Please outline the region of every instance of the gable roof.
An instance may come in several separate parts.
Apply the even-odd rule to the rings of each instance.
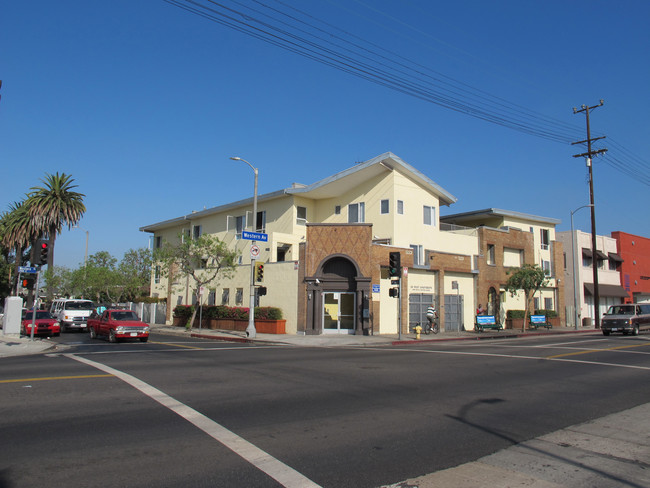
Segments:
[[[310,185],[293,185],[292,187],[258,196],[258,203],[281,197],[285,195],[298,195],[313,199],[322,199],[335,197],[345,193],[371,178],[388,171],[396,171],[420,185],[438,197],[440,205],[450,205],[456,202],[456,198],[423,174],[391,152],[387,152],[369,160],[356,165]],[[230,209],[252,204],[253,197],[207,209],[190,213],[176,218],[141,227],[139,231],[151,232],[178,225],[182,222],[223,212]]]
[[[286,192],[290,194],[301,194],[309,198],[318,199],[335,197],[345,193],[358,186],[369,179],[388,171],[397,171],[425,188],[438,197],[440,205],[450,205],[458,201],[455,197],[422,173],[391,152],[387,152],[369,160],[356,165],[310,185],[287,189]]]

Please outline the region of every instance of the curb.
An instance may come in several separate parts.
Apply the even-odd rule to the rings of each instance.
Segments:
[[[471,341],[491,339],[508,339],[553,335],[559,335],[578,334],[600,332],[595,329],[589,329],[587,330],[572,330],[562,331],[558,330],[552,331],[545,331],[525,332],[498,334],[500,333],[484,335],[481,333],[476,333],[482,335],[457,337],[443,337],[431,339],[419,339],[391,341],[391,345],[419,344],[419,343],[436,342],[463,341]]]

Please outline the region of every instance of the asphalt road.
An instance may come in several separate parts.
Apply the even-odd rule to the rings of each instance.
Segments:
[[[256,486],[378,487],[469,462],[517,443],[572,425],[650,402],[650,337],[557,336],[529,339],[371,347],[319,348],[255,344],[233,344],[153,334],[148,344],[89,341],[85,334],[64,334],[56,340],[71,347],[63,354],[3,358],[0,371],[0,488],[31,486],[103,487]]]

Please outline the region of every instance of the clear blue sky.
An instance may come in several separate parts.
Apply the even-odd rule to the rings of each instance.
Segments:
[[[47,173],[64,172],[73,176],[88,208],[78,230],[65,230],[57,242],[55,263],[74,267],[84,260],[85,231],[89,232],[89,254],[106,250],[119,259],[127,249],[147,246],[148,238],[139,227],[251,196],[253,171],[228,157],[238,155],[260,168],[260,194],[278,190],[294,182],[311,183],[387,151],[395,153],[459,199],[441,214],[495,207],[561,219],[560,231],[570,228],[570,211],[589,202],[585,160],[571,157],[586,149],[524,133],[459,113],[360,78],[274,46],[160,0],[37,1],[4,3],[0,9],[0,163],[0,207],[21,199]],[[606,235],[617,230],[650,237],[648,166],[650,150],[650,2],[643,0],[454,1],[406,0],[265,0],[261,2],[224,0],[220,3],[242,12],[248,5],[269,13],[268,6],[298,14],[324,30],[406,66],[401,76],[386,68],[388,79],[407,83],[421,76],[440,78],[453,90],[475,89],[471,98],[497,109],[502,102],[553,120],[549,126],[566,127],[567,141],[586,139],[584,115],[574,115],[571,108],[606,102],[591,115],[592,136],[608,135],[597,147],[609,147],[608,156],[594,160],[597,232]],[[590,231],[588,208],[575,214],[575,228]],[[380,57],[373,57],[372,66],[381,70]],[[287,30],[303,24],[288,22]]]

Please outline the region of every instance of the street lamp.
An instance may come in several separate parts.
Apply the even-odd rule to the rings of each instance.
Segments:
[[[572,250],[573,283],[574,307],[574,311],[575,329],[578,330],[579,326],[578,324],[579,320],[579,316],[577,307],[578,305],[577,291],[578,283],[577,285],[576,262],[575,239],[573,221],[573,215],[579,210],[583,208],[589,207],[593,207],[593,204],[588,204],[579,207],[576,209],[570,212],[571,216],[571,228]],[[594,259],[594,266],[595,264],[595,256],[591,259]]]
[[[87,264],[88,254],[89,231],[86,230],[82,228],[78,225],[76,225],[72,228],[77,228],[81,230],[85,231],[86,235],[85,251],[84,262],[84,268],[85,268]]]
[[[252,338],[256,338],[256,332],[254,320],[255,294],[255,259],[251,253],[250,291],[249,322],[246,331],[247,337]],[[254,171],[254,185],[253,208],[253,223],[252,227],[253,233],[256,229],[257,211],[258,172],[258,169],[254,167],[251,163],[239,157],[230,157],[230,160],[241,161],[247,164]],[[251,242],[251,247],[256,243],[253,239]]]

